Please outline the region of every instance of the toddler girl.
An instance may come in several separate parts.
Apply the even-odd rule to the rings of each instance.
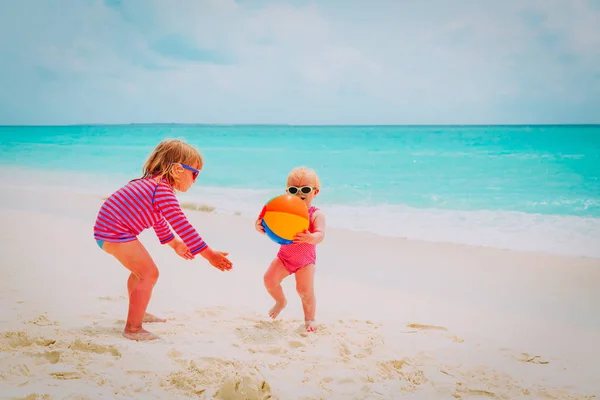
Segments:
[[[298,196],[305,204],[308,210],[310,222],[308,230],[295,236],[292,244],[282,245],[277,255],[271,263],[264,277],[264,283],[267,290],[276,302],[269,312],[270,318],[276,318],[287,304],[281,285],[282,280],[291,274],[295,274],[296,282],[296,289],[301,299],[305,318],[305,327],[308,333],[318,329],[315,320],[316,302],[314,291],[314,280],[316,256],[316,245],[324,239],[326,226],[325,214],[311,203],[320,190],[320,181],[316,173],[311,169],[299,167],[291,171],[287,179],[287,193]],[[262,224],[265,208],[261,213],[255,223],[256,230],[265,234]]]
[[[127,283],[129,296],[129,309],[123,337],[133,340],[152,340],[158,337],[142,328],[142,322],[166,322],[163,320],[145,312],[159,274],[158,269],[147,250],[137,238],[142,231],[152,227],[162,244],[167,244],[180,256],[191,261],[199,253],[212,265],[222,271],[230,270],[232,265],[225,252],[215,251],[208,246],[189,222],[181,209],[174,190],[186,192],[195,181],[204,163],[198,150],[180,140],[165,140],[159,144],[151,154],[143,167],[143,177],[131,181],[107,198],[101,207],[94,226],[94,236],[100,248],[116,258],[119,262],[131,272]],[[170,226],[174,229],[177,236],[172,232]]]

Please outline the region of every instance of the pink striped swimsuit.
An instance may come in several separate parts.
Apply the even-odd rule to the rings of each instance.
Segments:
[[[193,254],[198,254],[208,246],[187,219],[181,209],[174,190],[164,178],[158,183],[152,178],[143,178],[132,181],[112,194],[103,204],[100,209],[94,227],[94,237],[100,244],[105,241],[110,242],[126,242],[136,240],[138,235],[145,229],[153,228],[161,244],[169,243],[175,237],[169,226],[171,226]]]
[[[281,245],[277,256],[282,262],[285,268],[292,274],[299,270],[301,268],[307,265],[316,263],[316,245],[307,243],[291,243],[293,244]],[[310,223],[308,228],[309,232],[313,232],[314,227],[313,218],[313,214],[319,209],[312,205],[308,210]]]

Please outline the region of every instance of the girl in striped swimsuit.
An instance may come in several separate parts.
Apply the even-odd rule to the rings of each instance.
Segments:
[[[223,271],[231,270],[232,264],[227,258],[228,253],[212,250],[203,240],[184,215],[175,194],[175,190],[186,192],[195,181],[203,165],[202,157],[195,148],[179,140],[165,140],[156,147],[143,167],[143,177],[132,181],[108,197],[99,210],[94,227],[94,236],[100,248],[113,256],[131,272],[127,283],[129,296],[129,309],[123,337],[133,340],[152,340],[158,337],[142,328],[142,322],[164,322],[167,321],[145,312],[159,274],[158,269],[148,252],[137,237],[143,230],[152,227],[162,244],[167,244],[181,257],[190,260],[199,254],[215,267]],[[172,232],[170,226],[174,229],[177,236]]]
[[[322,242],[325,235],[326,223],[325,214],[311,203],[320,190],[320,181],[316,173],[311,169],[300,167],[292,170],[287,179],[287,192],[301,198],[308,208],[310,223],[307,231],[296,235],[291,245],[281,245],[279,252],[270,265],[264,276],[264,283],[267,290],[276,302],[269,312],[270,318],[276,318],[287,304],[281,285],[282,280],[291,274],[295,274],[297,292],[301,299],[305,318],[305,327],[307,332],[316,331],[317,327],[315,320],[316,302],[314,291],[314,280],[316,257],[316,245]],[[255,223],[256,229],[265,235],[260,216]]]

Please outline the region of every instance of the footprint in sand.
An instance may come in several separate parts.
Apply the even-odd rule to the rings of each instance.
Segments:
[[[26,331],[10,331],[8,332],[3,332],[0,338],[0,351],[4,352],[12,350],[18,348],[30,346],[36,341],[28,335]]]
[[[11,351],[18,348],[28,347],[35,344],[39,346],[46,347],[54,344],[57,340],[42,338],[44,337],[33,337],[29,335],[26,331],[8,331],[0,334],[0,351],[4,352]]]
[[[275,321],[254,320],[247,320],[253,323],[250,325],[237,327],[235,330],[236,335],[240,338],[242,343],[236,346],[244,348],[249,352],[253,354],[261,354],[295,356],[300,356],[304,351],[305,346],[312,341],[307,341],[294,339],[295,335],[302,336],[307,333],[303,323],[301,329],[296,327],[297,321],[291,322],[283,321],[279,320]]]
[[[247,326],[237,327],[235,330],[236,334],[241,338],[244,343],[249,344],[258,344],[263,345],[268,344],[270,345],[279,343],[287,337],[289,337],[291,332],[289,328],[281,321],[264,321],[258,320],[251,326]]]
[[[267,381],[255,374],[240,376],[228,377],[215,394],[214,397],[221,399],[240,399],[254,400],[271,399],[271,389]]]
[[[167,357],[171,358],[172,359],[177,359],[184,355],[184,353],[178,350],[173,348],[167,353]]]
[[[289,350],[281,346],[273,346],[264,350],[269,354],[274,355],[287,355],[289,351]]]
[[[536,388],[537,385],[528,386],[522,386],[523,382],[515,376],[511,376],[508,372],[496,370],[483,366],[473,369],[458,365],[443,365],[440,371],[453,379],[448,381],[448,383],[454,380],[452,396],[459,399],[485,398],[512,399],[530,398],[537,399],[546,398],[538,389],[546,390],[540,387]],[[562,396],[558,395],[557,397],[552,396],[553,399],[563,398],[568,399],[579,398],[581,397]],[[450,388],[450,384],[446,387]]]
[[[26,364],[16,364],[18,365],[13,365],[9,367],[7,371],[8,375],[17,376],[24,376],[26,377],[31,376],[31,372],[29,368]]]
[[[348,358],[352,356],[352,352],[348,346],[344,343],[341,343],[339,346],[339,352],[342,358],[347,360]]]
[[[304,343],[300,341],[293,340],[288,342],[288,346],[293,349],[304,347],[305,345]]]
[[[351,357],[358,359],[363,359],[368,357],[373,354],[373,350],[377,345],[372,337],[369,337],[361,343],[357,343],[356,341],[349,341],[348,344],[342,342],[340,345],[340,353],[343,358],[347,359]],[[349,344],[353,346],[349,346]]]
[[[109,354],[116,358],[120,358],[121,354],[119,350],[113,346],[107,345],[96,344],[91,342],[84,342],[78,339],[77,339],[68,346],[69,350],[84,352],[100,354]]]
[[[338,340],[339,345],[338,350],[340,356],[344,362],[348,362],[352,358],[357,358],[359,359],[367,357],[364,353],[360,353],[362,349],[356,349],[357,346],[352,343]]]
[[[264,354],[277,355],[295,358],[299,357],[302,358],[306,348],[309,347],[317,341],[322,341],[324,338],[333,336],[336,333],[324,325],[319,325],[319,330],[315,333],[307,333],[303,322],[296,320],[291,321],[277,320],[268,320],[261,316],[258,316],[253,318],[245,317],[240,318],[241,324],[234,329],[235,335],[240,339],[238,343],[232,343],[233,347],[243,348],[247,351],[253,354]]]
[[[45,359],[47,361],[51,364],[55,364],[59,362],[62,352],[60,351],[45,351],[47,352],[36,353],[35,356]]]
[[[428,382],[423,370],[419,369],[410,358],[404,358],[399,360],[395,359],[376,363],[378,375],[385,380],[401,380],[406,381],[409,386],[418,386]]]
[[[58,364],[63,365],[66,363],[71,363],[75,360],[84,360],[82,353],[108,354],[115,358],[121,358],[121,353],[115,347],[111,346],[82,341],[78,339],[70,343],[62,343],[54,346],[57,341],[40,338],[34,341],[29,337],[24,344],[28,343],[47,348],[47,350],[40,351],[39,347],[35,348],[39,351],[27,351],[22,353],[33,357],[37,360],[36,365],[49,364],[53,366]],[[71,379],[69,373],[64,376],[58,376],[57,379]]]
[[[197,397],[203,395],[207,390],[211,398],[234,399],[267,399],[271,397],[270,387],[255,365],[244,362],[210,357],[205,357],[196,361],[182,360],[182,369],[169,374],[160,384],[166,391],[174,391],[186,394],[189,397]]]
[[[339,354],[346,363],[351,357],[361,359],[369,357],[373,355],[373,351],[378,347],[384,344],[384,342],[377,325],[369,322],[362,322],[353,319],[352,323],[345,326],[339,330],[335,338],[338,344]]]

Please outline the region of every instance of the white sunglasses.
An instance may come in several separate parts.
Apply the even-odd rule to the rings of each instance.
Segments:
[[[294,186],[290,186],[287,188],[287,192],[293,195],[297,194],[299,192],[306,195],[311,193],[315,188],[308,186],[298,187]]]

